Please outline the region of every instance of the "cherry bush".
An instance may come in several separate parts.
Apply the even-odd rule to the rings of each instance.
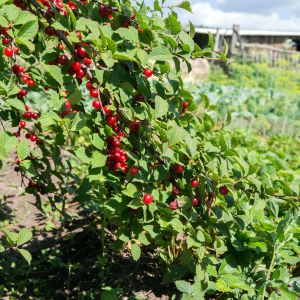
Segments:
[[[187,87],[181,78],[182,63],[191,70],[190,59],[207,58],[226,60],[226,53],[213,54],[213,42],[210,37],[208,48],[202,50],[193,41],[194,28],[191,23],[188,33],[184,31],[177,15],[178,9],[190,10],[189,2],[184,1],[176,6],[167,7],[163,1],[155,0],[153,9],[136,1],[110,1],[103,3],[88,0],[64,2],[60,0],[16,0],[12,1],[1,0],[0,5],[1,44],[0,105],[0,160],[11,164],[26,186],[26,192],[35,195],[37,207],[41,208],[46,198],[54,209],[66,216],[68,203],[77,202],[100,222],[102,264],[104,269],[109,261],[109,249],[130,252],[134,260],[143,259],[143,251],[153,252],[165,267],[164,283],[174,283],[185,299],[203,299],[209,297],[220,299],[296,299],[300,284],[293,274],[300,250],[297,240],[299,236],[299,213],[297,202],[299,198],[299,178],[295,178],[287,169],[274,167],[273,159],[258,152],[248,152],[246,145],[224,128],[230,121],[230,114],[223,124],[215,124],[211,112],[215,108],[204,94],[194,96],[197,91],[194,87]],[[10,238],[11,246],[17,236]],[[101,285],[106,284],[103,275]]]

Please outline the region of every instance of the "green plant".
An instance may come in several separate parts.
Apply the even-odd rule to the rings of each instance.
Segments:
[[[58,0],[53,2],[29,0],[12,4],[1,4],[0,17],[3,37],[8,38],[14,51],[13,57],[1,57],[0,91],[1,97],[1,132],[0,159],[6,161],[13,152],[16,171],[27,185],[26,191],[35,195],[38,206],[45,194],[52,207],[66,217],[68,202],[78,202],[83,209],[93,215],[93,222],[101,242],[98,260],[101,270],[99,287],[105,292],[106,272],[111,258],[109,249],[131,253],[133,260],[143,259],[143,251],[155,252],[165,266],[164,283],[174,282],[186,299],[213,297],[220,299],[252,299],[287,294],[293,299],[297,298],[298,282],[292,275],[300,251],[297,243],[299,220],[299,179],[272,165],[281,163],[277,158],[251,150],[223,127],[230,122],[230,114],[224,124],[216,124],[211,116],[213,107],[202,93],[199,102],[194,101],[193,88],[186,88],[181,78],[180,60],[190,66],[189,60],[207,56],[224,60],[224,52],[218,57],[212,51],[212,40],[207,49],[200,49],[193,41],[194,27],[190,25],[190,34],[183,31],[173,5],[165,16],[162,10],[163,2],[155,1],[153,10],[143,3],[111,1],[103,3],[85,1],[65,4]],[[190,11],[189,3],[185,1],[176,6]],[[193,285],[185,281],[195,276],[196,280]],[[283,267],[285,276],[283,281],[280,271]],[[191,183],[196,177],[200,184]]]

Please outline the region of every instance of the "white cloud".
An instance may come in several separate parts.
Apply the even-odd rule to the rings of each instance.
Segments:
[[[207,3],[198,3],[193,5],[192,4],[193,14],[181,14],[181,17],[184,23],[189,20],[196,25],[210,26],[215,27],[231,28],[233,24],[240,24],[242,29],[250,29],[273,30],[285,30],[300,31],[300,18],[296,17],[292,17],[285,19],[277,14],[273,13],[268,15],[264,15],[252,13],[240,12],[225,12],[219,9],[214,8],[211,4]]]

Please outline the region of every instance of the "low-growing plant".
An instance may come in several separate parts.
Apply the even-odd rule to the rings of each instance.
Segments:
[[[129,252],[134,260],[143,259],[143,251],[151,252],[158,257],[165,269],[163,279],[165,283],[174,283],[185,299],[213,298],[218,299],[297,299],[299,284],[294,275],[295,266],[299,261],[299,180],[272,156],[265,156],[255,149],[248,152],[241,141],[224,128],[230,121],[230,113],[224,124],[216,124],[210,114],[214,108],[203,93],[199,102],[194,101],[193,88],[186,88],[181,78],[181,61],[190,67],[189,59],[209,56],[214,59],[212,40],[207,49],[200,49],[193,41],[194,28],[191,24],[189,34],[183,31],[175,10],[179,8],[190,11],[189,3],[185,1],[163,13],[164,1],[154,1],[154,8],[149,8],[143,3],[131,1],[112,1],[101,3],[94,1],[59,1],[15,0],[13,4],[8,1],[1,2],[0,18],[3,55],[0,60],[1,71],[0,78],[1,108],[0,157],[3,162],[13,158],[13,168],[20,175],[28,193],[35,195],[37,207],[42,208],[41,201],[47,201],[65,217],[68,203],[77,201],[82,208],[93,216],[91,223],[96,223],[101,242],[99,264],[102,268],[99,285],[107,294],[105,271],[110,262],[110,250]],[[223,52],[218,59],[226,59]]]

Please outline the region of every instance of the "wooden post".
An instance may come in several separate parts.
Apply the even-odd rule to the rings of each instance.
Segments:
[[[239,40],[240,25],[235,24],[234,26],[233,24],[233,31],[231,40],[231,44],[230,48],[231,54],[237,54],[238,50],[237,52],[238,47],[237,49],[237,44]],[[240,45],[241,47],[243,46],[241,45]]]

